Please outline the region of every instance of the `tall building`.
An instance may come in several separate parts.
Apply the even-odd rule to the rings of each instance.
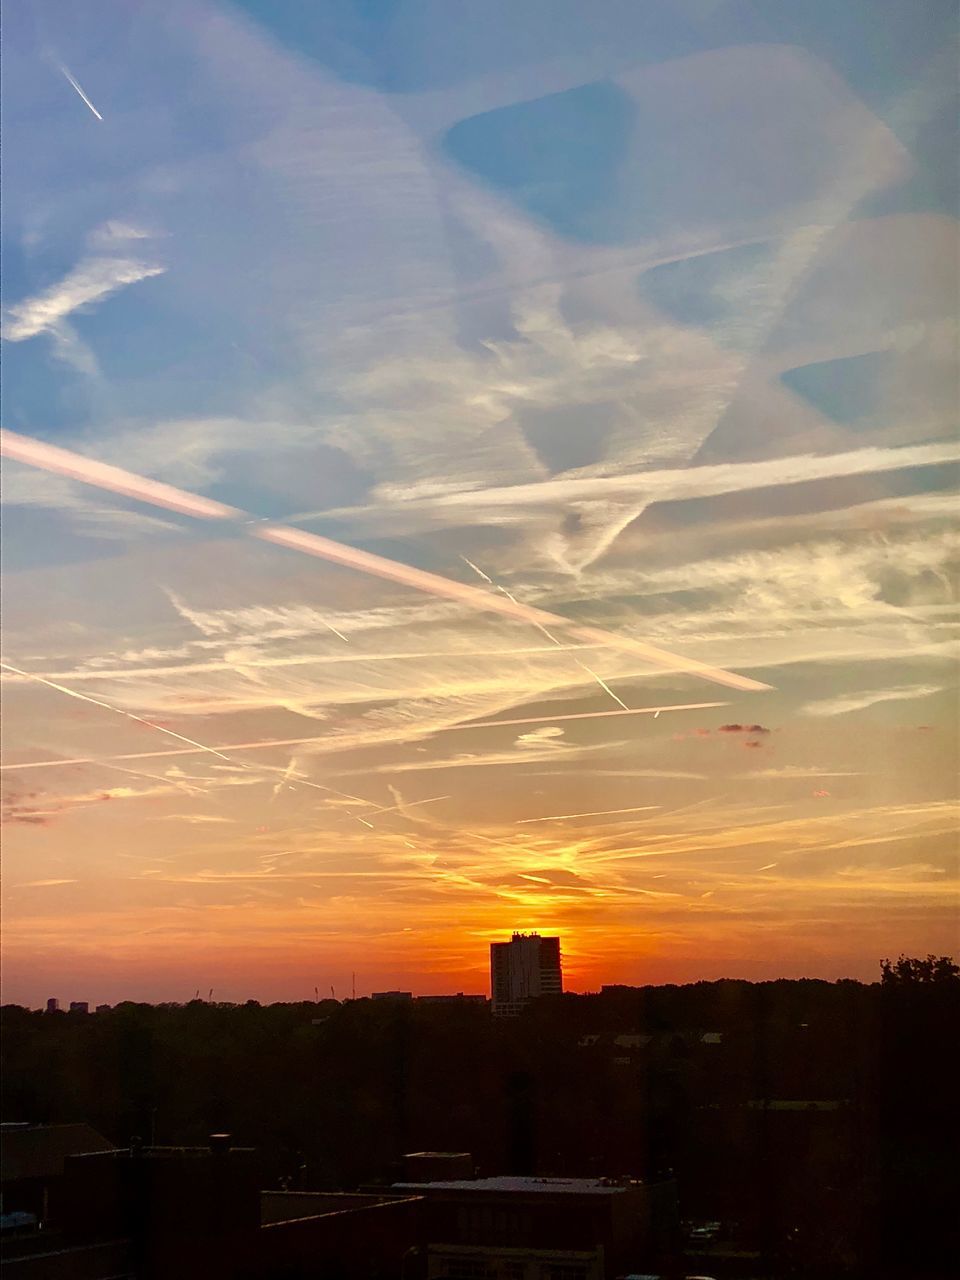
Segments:
[[[514,933],[510,942],[491,943],[491,983],[492,1011],[495,1016],[518,1015],[525,1003],[542,995],[559,994],[563,991],[559,937],[542,937],[536,933],[526,934]]]

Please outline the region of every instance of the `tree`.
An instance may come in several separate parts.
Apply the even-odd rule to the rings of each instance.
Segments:
[[[882,985],[899,987],[936,984],[942,986],[960,984],[960,967],[948,956],[937,957],[931,954],[924,959],[906,957],[902,953],[895,962],[885,959],[881,961]]]

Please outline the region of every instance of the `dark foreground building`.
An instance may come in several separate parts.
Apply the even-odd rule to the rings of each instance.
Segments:
[[[3,1232],[2,1280],[315,1280],[373,1280],[400,1276],[404,1257],[418,1258],[420,1199],[414,1196],[263,1192],[261,1167],[254,1150],[231,1148],[227,1135],[214,1135],[208,1148],[132,1148],[68,1156],[62,1177],[49,1197],[49,1217],[42,1223]]]
[[[203,1148],[132,1147],[63,1154],[53,1180],[37,1189],[45,1216],[19,1214],[3,1232],[1,1280],[478,1280],[602,1280],[650,1267],[674,1251],[678,1223],[674,1183],[647,1184],[631,1180],[519,1177],[474,1178],[472,1157],[466,1152],[414,1152],[405,1159],[408,1181],[359,1193],[262,1190],[265,1175],[255,1150],[233,1147],[227,1134],[218,1134]],[[16,1139],[17,1170],[38,1170],[53,1144],[50,1134],[32,1126],[32,1137]],[[65,1126],[75,1140],[105,1141],[84,1126]]]
[[[468,1277],[478,1280],[598,1280],[645,1268],[675,1251],[679,1227],[676,1188],[672,1181],[648,1184],[629,1179],[559,1178],[505,1176],[394,1184],[394,1190],[423,1197],[423,1231],[427,1247],[427,1280]]]
[[[19,1214],[25,1223],[30,1218],[39,1224],[49,1219],[51,1198],[56,1199],[63,1181],[67,1159],[80,1153],[112,1151],[114,1145],[86,1123],[50,1125],[6,1123],[0,1126],[0,1192],[3,1215]]]

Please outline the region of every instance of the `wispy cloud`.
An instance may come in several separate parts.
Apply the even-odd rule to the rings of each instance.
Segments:
[[[131,241],[150,239],[155,236],[155,232],[139,224],[121,219],[109,219],[93,230],[88,239],[90,245],[102,248],[111,247]]]
[[[130,258],[94,257],[82,261],[64,278],[43,292],[9,307],[4,336],[11,341],[22,341],[55,329],[74,311],[101,301],[124,287],[164,273],[165,267]]]
[[[635,519],[650,503],[688,501],[727,494],[948,463],[960,460],[960,444],[950,441],[890,448],[870,446],[848,452],[799,455],[747,462],[728,462],[613,476],[574,475],[540,480],[535,483],[467,490],[438,496],[419,492],[413,485],[409,492],[390,496],[400,514],[400,523],[390,520],[391,502],[381,502],[367,509],[370,516],[411,531],[462,520],[462,514],[451,514],[464,507],[471,508],[473,522],[494,524],[516,519],[519,514],[551,506],[563,511],[579,510],[589,503],[630,502],[630,513],[624,522]],[[364,515],[361,508],[315,514],[358,520]],[[428,522],[416,521],[416,512],[430,517]],[[578,564],[583,569],[595,556]],[[312,513],[305,513],[296,518],[309,519]]]
[[[826,699],[809,702],[801,707],[801,714],[817,717],[829,717],[841,715],[867,708],[878,703],[890,701],[912,700],[931,696],[941,691],[941,686],[935,685],[918,684],[875,690],[854,691]]]
[[[484,612],[491,612],[539,626],[559,627],[579,639],[601,644],[641,657],[656,667],[688,673],[739,690],[764,690],[770,686],[738,673],[720,670],[687,655],[672,654],[638,638],[613,633],[517,602],[511,595],[491,595],[473,586],[310,533],[281,525],[246,524],[249,536],[303,553]],[[201,518],[242,519],[244,512],[194,495],[5,430],[0,435],[0,447],[6,455],[61,474],[69,475],[90,484]]]
[[[4,798],[0,819],[4,825],[29,825],[46,826],[59,816],[72,810],[97,806],[111,801],[151,799],[176,794],[176,787],[162,784],[151,788],[115,787],[70,794],[36,792],[25,795],[9,795]]]
[[[787,765],[783,766],[753,771],[742,775],[748,778],[781,779],[785,780],[796,779],[814,779],[824,777],[861,777],[866,775],[858,771],[838,770],[828,767],[819,769],[815,766]]]
[[[183,823],[189,825],[233,824],[236,820],[225,815],[197,813],[174,813],[154,817],[152,821],[166,821]]]
[[[80,883],[75,879],[58,878],[52,879],[30,881],[24,882],[10,886],[11,889],[38,888],[51,887],[75,884]]]

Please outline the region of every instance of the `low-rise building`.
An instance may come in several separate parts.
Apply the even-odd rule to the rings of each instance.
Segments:
[[[452,1180],[468,1180],[473,1178],[475,1173],[473,1158],[470,1152],[443,1152],[426,1151],[406,1154],[403,1159],[405,1181],[414,1182],[422,1182]]]
[[[550,1275],[549,1266],[562,1256],[582,1255],[577,1264],[581,1280],[615,1276],[673,1252],[678,1242],[679,1222],[675,1184],[671,1181],[648,1183],[628,1179],[566,1178],[503,1176],[483,1178],[396,1182],[392,1190],[423,1197],[423,1233],[433,1258],[459,1257],[459,1276],[485,1280],[537,1280]],[[434,1279],[444,1273],[434,1269]],[[512,1275],[507,1264],[516,1267]]]
[[[603,1249],[585,1251],[516,1249],[470,1245],[429,1245],[426,1252],[426,1280],[604,1280]]]
[[[113,1151],[115,1146],[86,1123],[47,1125],[6,1123],[0,1126],[0,1192],[5,1213],[20,1211],[33,1215],[40,1222],[47,1222],[65,1174],[65,1165],[69,1158],[84,1153]]]
[[[445,1005],[461,1005],[465,1004],[480,1005],[487,1005],[487,997],[482,994],[465,994],[461,992],[456,994],[422,995],[415,998],[418,1003]]]

